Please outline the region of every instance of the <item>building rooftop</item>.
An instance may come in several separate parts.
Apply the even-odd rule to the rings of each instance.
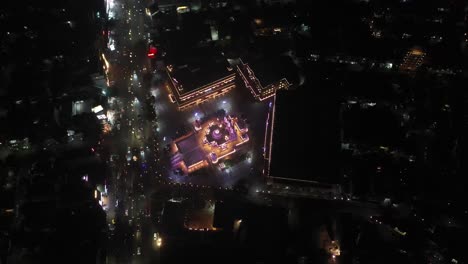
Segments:
[[[181,140],[176,142],[177,147],[179,150],[181,154],[182,152],[184,163],[185,161],[186,166],[190,166],[204,160],[205,159],[205,155],[201,148],[200,147],[197,138],[195,134],[191,134],[190,136],[186,137]]]
[[[215,165],[218,161],[227,157],[235,153],[238,148],[249,141],[249,137],[246,130],[240,131],[236,129],[237,125],[237,118],[234,118],[230,117],[218,118],[212,117],[199,126],[196,133],[191,133],[175,140],[173,146],[171,163],[174,168],[178,167],[189,173],[207,166],[209,161]]]
[[[252,59],[246,62],[253,71],[263,87],[265,87],[271,84],[279,81],[280,79],[285,78],[294,82],[296,81],[297,77],[297,72],[296,67],[288,56],[274,56],[266,57],[266,56],[260,59]]]
[[[228,70],[229,65],[228,62],[221,53],[209,47],[200,48],[192,49],[188,52],[187,51],[172,57],[171,62],[173,66],[172,72],[170,73],[173,80],[183,87],[182,93],[186,93],[216,81],[234,72]]]
[[[164,209],[161,221],[162,225],[164,228],[165,232],[169,233],[173,233],[179,231],[184,228],[184,221],[185,209],[186,209],[183,203],[175,201],[167,201],[164,205]]]
[[[309,162],[306,154],[308,149],[308,144],[304,142],[304,139],[309,137],[307,122],[297,122],[294,120],[306,120],[303,102],[301,96],[305,93],[298,91],[284,93],[278,92],[276,98],[275,114],[272,151],[270,171],[270,176],[307,180],[309,176],[307,172]],[[287,118],[292,116],[296,118]]]
[[[304,89],[289,91],[278,91],[276,98],[272,149],[271,152],[271,160],[269,176],[294,180],[313,181],[328,183],[335,183],[336,179],[337,158],[339,147],[339,132],[332,133],[338,126],[338,111],[335,117],[333,105],[333,101],[325,98],[317,99],[308,98]]]

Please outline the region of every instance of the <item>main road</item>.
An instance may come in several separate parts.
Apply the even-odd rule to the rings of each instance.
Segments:
[[[151,191],[161,180],[158,171],[159,148],[156,129],[157,125],[154,111],[149,99],[152,74],[151,60],[147,58],[146,53],[150,39],[151,18],[145,14],[145,9],[148,3],[144,0],[110,0],[108,7],[113,16],[115,21],[109,30],[109,48],[105,55],[109,65],[110,96],[109,111],[113,113],[113,126],[112,133],[105,138],[105,144],[111,154],[109,162],[111,174],[106,183],[109,198],[106,209],[108,222],[110,231],[107,263],[159,263],[159,253],[152,235],[156,232],[155,223],[151,221],[150,202]]]

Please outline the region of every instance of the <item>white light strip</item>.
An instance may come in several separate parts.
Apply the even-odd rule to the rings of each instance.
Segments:
[[[271,157],[273,142],[273,136],[275,120],[276,104],[276,96],[274,96],[273,107],[272,113],[271,128],[270,139],[269,150],[268,165],[268,169],[267,174],[269,177],[271,165]]]

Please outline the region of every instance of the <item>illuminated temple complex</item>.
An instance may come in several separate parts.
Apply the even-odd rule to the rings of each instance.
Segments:
[[[249,141],[248,130],[244,121],[234,116],[227,115],[227,116],[211,118],[204,122],[198,120],[194,122],[195,131],[179,138],[174,141],[171,149],[172,153],[171,164],[173,168],[181,168],[185,173],[189,173],[212,164],[216,164],[221,160],[228,157],[236,152],[239,147]]]

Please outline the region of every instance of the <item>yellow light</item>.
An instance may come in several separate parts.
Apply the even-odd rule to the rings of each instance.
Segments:
[[[160,237],[158,237],[156,241],[156,245],[158,248],[162,246],[162,238]]]
[[[411,51],[411,54],[417,56],[425,55],[424,54],[424,52],[418,49],[415,49]]]
[[[97,191],[96,189],[94,192],[94,196],[96,200],[98,195]]]
[[[234,226],[234,227],[237,231],[240,227],[241,222],[242,224],[242,219],[238,219],[240,220],[236,220]]]
[[[110,64],[109,63],[106,58],[104,54],[102,54],[102,58],[105,64],[107,70],[108,69],[109,69]]]
[[[329,251],[332,255],[333,257],[340,256],[341,254],[341,252],[338,244],[337,241],[331,241],[331,245],[329,249]]]
[[[179,6],[181,7],[177,7],[176,11],[179,13],[184,13],[190,11],[189,7],[187,6]]]

